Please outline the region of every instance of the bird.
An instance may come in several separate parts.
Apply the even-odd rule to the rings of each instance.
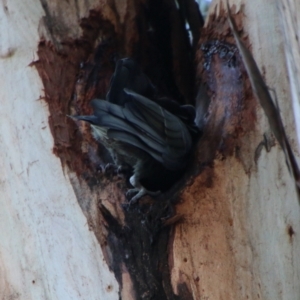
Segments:
[[[147,76],[141,69],[134,59],[129,58],[118,59],[115,70],[110,82],[109,90],[106,96],[107,101],[123,106],[126,101],[126,95],[123,90],[125,88],[130,89],[137,93],[150,99],[180,118],[188,127],[191,133],[194,137],[199,136],[199,129],[195,123],[196,114],[194,106],[190,105],[182,105],[166,96],[160,96],[156,88]]]
[[[194,123],[195,115],[195,109],[190,105],[180,105],[175,101],[158,95],[158,91],[147,76],[143,73],[137,63],[132,58],[126,58],[118,61],[110,83],[109,91],[106,96],[106,100],[94,99],[90,103],[93,109],[93,115],[85,116],[72,116],[72,118],[90,123],[93,135],[96,140],[104,145],[111,155],[114,162],[118,167],[131,170],[130,184],[134,187],[126,193],[131,197],[130,203],[135,203],[146,194],[156,196],[167,190],[180,178],[186,167],[196,138],[199,133]]]

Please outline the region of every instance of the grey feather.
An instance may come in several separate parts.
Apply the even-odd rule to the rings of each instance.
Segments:
[[[114,75],[111,80],[110,89],[105,100],[95,99],[90,102],[95,114],[91,116],[78,116],[74,118],[91,123],[95,138],[101,141],[111,154],[117,166],[129,166],[134,173],[130,181],[138,191],[148,192],[144,187],[151,190],[166,190],[180,177],[188,161],[195,137],[198,132],[194,127],[195,109],[191,106],[181,106],[177,103],[167,98],[157,98],[156,90],[148,78],[134,61],[130,59],[123,59],[118,62]],[[138,198],[143,194],[138,193]]]

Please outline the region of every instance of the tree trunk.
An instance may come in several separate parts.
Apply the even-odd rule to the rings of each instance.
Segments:
[[[210,10],[206,24],[199,34],[201,19],[195,12],[194,1],[178,1],[180,12],[173,1],[83,1],[13,1],[3,1],[0,13],[1,42],[0,46],[1,98],[0,154],[1,159],[0,264],[0,296],[4,299],[249,299],[299,299],[300,261],[296,253],[299,248],[300,212],[293,180],[286,165],[283,153],[270,131],[265,115],[251,91],[251,87],[228,25],[225,5],[215,0]],[[133,56],[157,86],[181,103],[193,103],[197,92],[198,122],[204,129],[188,171],[175,187],[155,200],[147,197],[134,207],[126,205],[125,192],[129,185],[125,178],[103,173],[101,168],[108,160],[105,150],[94,141],[87,127],[76,124],[65,115],[90,113],[89,102],[93,97],[104,98],[114,69],[115,59]],[[277,8],[274,2],[233,0],[230,5],[241,35],[250,49],[269,87],[275,89],[279,107],[294,152],[299,157],[295,123],[298,129],[299,83],[298,39],[286,28],[294,28],[300,11],[292,7],[297,1],[283,1]],[[190,47],[184,20],[190,24],[194,40]],[[210,101],[208,111],[201,112],[209,95]],[[282,29],[291,34],[283,34]]]

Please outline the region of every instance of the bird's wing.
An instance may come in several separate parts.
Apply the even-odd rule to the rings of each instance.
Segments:
[[[100,127],[106,127],[104,128],[120,131],[131,133],[137,136],[140,132],[134,128],[131,123],[127,121],[123,111],[122,107],[112,103],[105,101],[106,100],[93,99],[91,102],[94,112],[94,116],[97,117],[93,119],[93,124]]]
[[[165,147],[164,143],[160,136],[152,128],[149,124],[146,124],[141,115],[137,117],[131,115],[128,109],[122,107],[112,103],[102,100],[95,99],[90,102],[94,110],[93,124],[97,126],[104,127],[108,129],[108,133],[109,137],[124,142],[126,142],[146,151],[147,152],[157,159],[156,154],[150,154],[151,150],[163,152]],[[132,142],[133,139],[128,137],[129,134],[136,138],[140,140],[140,145]],[[85,120],[90,121],[86,118]]]
[[[161,153],[161,151],[155,149],[150,145],[145,143],[138,137],[135,134],[124,131],[117,130],[113,129],[109,129],[109,137],[120,141],[125,142],[142,150],[149,154],[155,159],[160,162],[162,162]],[[134,153],[131,154],[134,155]]]
[[[133,101],[126,103],[127,112],[124,109],[124,114],[128,119],[128,115],[135,120],[144,120],[144,122],[135,122],[136,124],[145,134],[144,142],[153,144],[154,141],[155,147],[152,148],[156,150],[159,144],[164,147],[160,148],[162,159],[162,163],[169,169],[176,169],[182,167],[186,162],[186,156],[189,152],[192,146],[192,141],[190,133],[184,123],[177,117],[161,107],[156,103],[132,91],[125,89],[126,93],[131,96],[132,100]],[[135,115],[135,119],[131,116],[131,115]],[[155,134],[148,134],[154,132]],[[151,126],[151,132],[149,129]]]
[[[191,139],[188,130],[185,125],[178,117],[166,110],[156,103],[132,91],[125,89],[126,94],[131,95],[131,102],[126,103],[125,107],[127,107],[129,112],[132,112],[138,118],[147,121],[139,125],[146,128],[151,127],[151,128],[161,140],[166,140],[170,146],[180,149],[185,153],[187,148],[190,149],[191,145]]]
[[[94,113],[98,120],[96,125],[108,128],[108,137],[124,142],[139,148],[145,151],[154,158],[163,164],[166,168],[175,170],[184,167],[186,162],[186,156],[190,151],[192,144],[190,133],[184,123],[178,118],[154,102],[132,91],[125,89],[125,92],[129,98],[124,107],[102,100],[93,100],[92,105],[94,109]]]

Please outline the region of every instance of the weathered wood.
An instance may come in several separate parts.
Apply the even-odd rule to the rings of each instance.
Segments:
[[[0,7],[1,44],[0,49],[1,104],[0,147],[1,164],[0,223],[0,294],[2,299],[117,299],[119,288],[115,278],[104,260],[103,254],[95,235],[90,229],[87,220],[78,204],[70,179],[73,175],[68,173],[57,156],[53,155],[54,140],[48,123],[49,113],[48,106],[44,99],[44,87],[37,69],[29,64],[38,59],[37,46],[41,38],[38,31],[46,28],[40,23],[45,13],[39,1],[3,1]],[[59,1],[58,12],[63,12],[60,18],[67,22],[66,28],[76,36],[80,32],[76,17],[88,14],[88,7],[76,8],[74,4]]]
[[[296,234],[299,230],[299,209],[293,181],[286,167],[284,156],[278,145],[274,147],[263,149],[259,146],[265,132],[269,136],[266,118],[260,107],[256,104],[256,121],[246,118],[241,119],[241,129],[251,122],[252,129],[244,132],[232,140],[231,144],[240,143],[232,155],[223,156],[222,152],[215,158],[213,166],[207,167],[196,179],[194,183],[183,195],[183,203],[177,207],[177,211],[184,215],[186,222],[179,224],[176,228],[172,256],[174,266],[172,270],[173,286],[180,281],[188,282],[187,286],[193,291],[194,299],[297,299],[300,293],[298,281],[300,269],[300,262],[296,254],[300,244]],[[280,28],[280,21],[275,4],[268,1],[230,1],[231,5],[235,4],[238,14],[234,16],[239,28],[251,50],[266,80],[267,85],[276,90],[280,108],[290,140],[295,138],[293,115],[290,104],[289,86],[286,74],[283,39]],[[231,41],[224,7],[216,1],[210,11],[211,18],[206,21],[206,28],[202,35],[202,39],[216,38]],[[229,110],[232,104],[232,100],[223,104]],[[214,93],[212,101],[218,101],[218,94]],[[250,103],[257,100],[253,98],[246,100]],[[296,144],[292,143],[295,152],[297,152]],[[256,164],[254,158],[259,151]],[[237,122],[231,125],[236,129]],[[238,116],[231,116],[234,121]]]
[[[297,134],[298,138],[298,149],[300,146],[300,89],[299,83],[300,65],[300,43],[299,39],[300,25],[300,5],[299,1],[291,0],[284,0],[282,1],[277,1],[277,5],[280,13],[279,15],[283,38],[286,59],[286,63],[288,72],[289,82],[290,87],[291,99],[293,104],[293,108]]]
[[[194,86],[187,78],[193,79],[192,60],[185,60],[194,51],[187,44],[184,30],[177,41],[175,27],[183,23],[176,19],[177,11],[149,27],[149,20],[154,14],[146,15],[142,1],[44,1],[40,3],[28,0],[20,2],[11,0],[3,3],[0,10],[1,43],[0,47],[1,107],[0,144],[1,169],[0,252],[0,294],[3,299],[148,299],[152,296],[156,299],[297,299],[299,295],[300,260],[297,255],[299,247],[300,213],[292,179],[286,167],[283,153],[270,135],[266,117],[253,96],[227,22],[225,7],[216,0],[200,37],[200,44],[214,40],[206,52],[198,49],[196,60],[199,80],[208,86],[211,101],[203,137],[198,146],[192,165],[186,175],[173,190],[162,196],[152,205],[151,199],[145,198],[140,205],[132,208],[122,205],[127,184],[123,178],[113,174],[103,174],[99,166],[107,161],[105,151],[94,142],[87,127],[78,127],[66,118],[66,114],[91,112],[87,102],[93,97],[104,97],[117,56],[134,55],[161,90],[170,92],[179,102],[184,100],[177,92],[192,98],[189,86]],[[273,1],[254,1],[233,0],[238,12],[233,16],[244,39],[251,50],[268,86],[275,89],[286,130],[296,153],[297,147],[293,114],[290,104],[288,73],[292,84],[291,93],[295,103],[294,110],[297,117],[298,85],[298,48],[294,30],[287,29],[285,44],[281,29],[282,20],[285,28],[295,28],[293,17],[285,11],[283,20]],[[165,30],[159,39],[155,39],[152,29]],[[157,40],[170,50],[160,56],[162,44],[157,45]],[[162,21],[175,28],[159,28]],[[280,7],[291,7],[292,2],[284,1]],[[165,0],[159,3],[170,4],[174,10],[174,2]],[[290,8],[288,12],[296,15],[299,10]],[[285,46],[288,65],[285,61]]]

